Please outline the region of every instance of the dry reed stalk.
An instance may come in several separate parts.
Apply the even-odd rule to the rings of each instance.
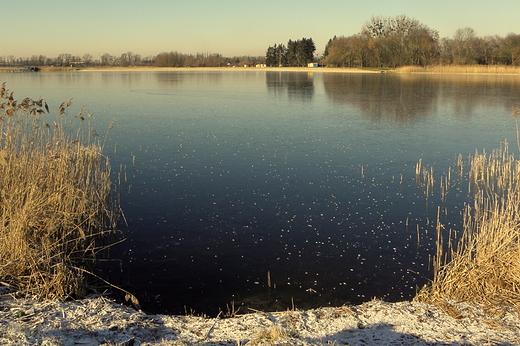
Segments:
[[[517,108],[513,105],[512,108],[513,113],[510,115],[513,116],[515,119],[516,131],[517,145],[519,152],[520,150],[520,136],[518,120],[518,115],[519,113]]]
[[[282,340],[286,338],[291,338],[298,337],[298,333],[294,329],[285,327],[280,325],[273,324],[266,329],[260,330],[253,338],[248,344],[255,345],[270,345],[274,343],[277,343]]]
[[[416,165],[416,182],[418,187],[422,189],[426,198],[426,205],[428,208],[430,196],[432,197],[434,190],[434,183],[435,183],[433,167],[427,168],[422,165],[422,159],[420,159]]]
[[[507,143],[503,143],[500,148],[489,154],[478,152],[470,158],[469,177],[469,202],[465,206],[463,214],[463,235],[456,241],[450,237],[443,241],[440,220],[438,225],[437,251],[434,266],[434,277],[432,283],[420,291],[415,299],[431,303],[442,302],[448,299],[489,304],[502,304],[515,305],[520,304],[520,232],[520,162],[509,153]]]
[[[17,105],[12,95],[5,91],[5,82],[2,86],[4,98],[10,105],[0,117],[0,280],[14,287],[22,293],[43,298],[58,298],[81,297],[86,293],[89,277],[87,273],[91,271],[102,249],[115,239],[118,219],[118,201],[111,198],[112,192],[111,174],[109,159],[103,155],[103,148],[100,141],[90,136],[90,129],[82,121],[78,124],[66,119],[66,111],[71,105],[71,99],[61,105],[55,122],[47,121],[44,114],[48,107],[41,98],[37,101],[26,98]]]

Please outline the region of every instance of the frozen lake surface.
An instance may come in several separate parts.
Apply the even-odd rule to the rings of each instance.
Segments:
[[[352,74],[255,71],[73,72],[6,74],[0,76],[17,98],[43,96],[52,109],[73,96],[70,116],[83,105],[93,116],[93,123],[101,135],[113,121],[106,148],[115,172],[125,164],[127,179],[122,205],[128,224],[122,226],[128,240],[114,253],[123,259],[123,271],[119,279],[142,300],[144,308],[152,312],[183,313],[192,309],[200,313],[214,314],[230,304],[262,310],[313,307],[366,301],[375,296],[392,301],[408,299],[432,276],[428,263],[434,249],[436,206],[435,195],[428,204],[415,182],[415,165],[420,158],[440,175],[455,164],[458,153],[465,157],[481,149],[490,151],[506,139],[516,144],[516,130],[510,107],[520,103],[520,80],[514,76]],[[447,205],[450,216],[445,221],[447,226],[460,231],[460,212],[465,195],[455,184]]]

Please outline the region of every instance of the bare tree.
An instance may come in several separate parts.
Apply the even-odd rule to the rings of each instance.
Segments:
[[[349,44],[349,38],[342,36],[338,37],[335,37],[328,42],[326,49],[326,55],[323,61],[327,66],[336,67],[352,67],[352,61],[351,57],[353,51]]]
[[[220,54],[210,54],[212,55],[208,55],[205,59],[205,65],[209,67],[217,67],[221,66],[223,60]]]
[[[66,54],[60,54],[55,60],[57,65],[62,66],[69,66],[72,60],[72,55],[70,54]]]
[[[140,54],[134,54],[132,57],[132,64],[136,66],[141,64],[141,61],[142,59]]]
[[[466,27],[464,28],[457,29],[453,37],[453,51],[454,55],[453,59],[453,63],[458,64],[472,64],[477,62],[478,56],[477,48],[478,42],[475,31],[472,28]]]
[[[509,33],[502,41],[500,46],[500,50],[501,54],[506,58],[506,63],[513,65],[520,65],[520,35],[512,33]]]
[[[101,64],[105,66],[113,65],[115,61],[115,57],[107,53],[106,53],[101,56]]]
[[[200,66],[196,58],[192,55],[188,55],[190,56],[187,56],[184,62],[184,66],[187,67],[195,67]]]
[[[372,52],[372,58],[371,65],[376,66],[384,65],[394,67],[405,65],[425,65],[434,62],[439,53],[438,44],[439,36],[437,31],[430,29],[416,20],[403,15],[394,17],[374,17],[363,25],[361,35],[369,38],[368,47]]]
[[[130,65],[130,61],[131,57],[129,57],[128,53],[122,53],[119,59],[119,65],[122,66],[128,66]],[[131,55],[131,52],[130,53]]]
[[[87,66],[91,65],[93,58],[93,56],[92,55],[87,53],[83,55],[82,59],[86,66],[87,64]]]

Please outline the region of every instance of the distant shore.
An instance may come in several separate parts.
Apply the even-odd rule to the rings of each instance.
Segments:
[[[111,71],[115,72],[128,71],[142,72],[159,71],[191,72],[198,71],[202,72],[215,71],[238,72],[236,71],[259,72],[265,71],[286,72],[329,73],[372,73],[415,74],[445,74],[500,75],[520,75],[520,66],[500,65],[438,65],[425,67],[415,66],[404,66],[393,69],[381,68],[350,68],[310,67],[166,67],[144,66],[133,66],[129,67],[113,66],[79,67],[62,67],[42,66],[39,71],[44,72],[72,71],[79,72],[107,72]],[[0,72],[20,72],[24,71],[21,67],[0,67]]]
[[[233,67],[195,67],[191,68],[187,67],[149,67],[145,66],[129,67],[119,67],[92,67],[78,68],[77,71],[137,71],[141,72],[152,71],[176,71],[180,72],[207,71],[266,71],[291,72],[306,72],[310,73],[319,72],[364,73],[381,73],[382,69],[341,68],[335,68],[319,67],[315,68],[309,67]]]
[[[88,72],[125,71],[133,71],[138,72],[161,71],[192,72],[197,71],[205,72],[212,71],[236,71],[258,72],[265,71],[288,72],[327,73],[386,73],[409,74],[458,74],[513,75],[520,75],[520,67],[516,66],[496,65],[440,65],[423,67],[417,66],[405,66],[394,69],[372,68],[340,68],[318,67],[165,67],[143,66],[122,67],[118,66],[76,67],[53,67],[45,66],[41,68],[41,72],[66,71]]]

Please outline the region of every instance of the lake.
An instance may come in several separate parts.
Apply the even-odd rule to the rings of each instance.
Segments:
[[[252,69],[248,71],[133,71],[26,73],[0,75],[17,99],[44,97],[53,110],[72,96],[73,105],[68,116],[75,116],[83,104],[91,114],[98,134],[104,135],[112,121],[115,127],[109,131],[105,153],[110,157],[114,171],[126,166],[122,206],[127,224],[121,224],[127,240],[111,252],[122,261],[122,269],[111,273],[111,279],[137,295],[146,311],[179,314],[190,312],[212,315],[230,309],[280,310],[364,302],[376,297],[391,301],[410,299],[432,277],[430,261],[434,252],[435,222],[439,200],[437,194],[427,200],[415,181],[415,166],[419,159],[435,168],[436,178],[456,164],[459,153],[465,158],[477,149],[491,151],[507,139],[516,149],[516,129],[511,106],[520,104],[520,77],[514,76],[359,74],[265,71]],[[455,184],[446,204],[446,227],[460,231],[460,212],[466,197],[462,183]]]

